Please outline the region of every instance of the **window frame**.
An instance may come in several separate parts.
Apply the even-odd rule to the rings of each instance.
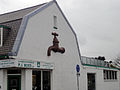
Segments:
[[[3,27],[0,27],[0,47],[4,46],[3,45]]]
[[[103,73],[103,77],[104,81],[117,81],[118,80],[117,75],[118,77],[117,72],[118,71],[112,70],[105,70],[104,68]]]

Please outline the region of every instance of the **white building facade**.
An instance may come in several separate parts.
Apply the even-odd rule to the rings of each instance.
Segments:
[[[117,68],[112,68],[109,63],[104,62],[106,61],[97,60],[93,58],[82,56],[81,58],[82,64],[80,80],[81,81],[84,81],[82,82],[81,82],[80,87],[81,85],[82,90],[119,90],[120,88],[120,76],[119,69]]]
[[[82,63],[78,44],[76,35],[60,8],[55,0],[33,7],[14,12],[6,14],[1,15],[0,18],[0,26],[3,30],[8,29],[9,31],[7,35],[6,34],[2,34],[0,33],[3,38],[4,38],[5,35],[8,36],[5,40],[0,38],[4,43],[3,44],[0,48],[5,51],[3,52],[5,53],[0,52],[2,57],[0,61],[0,90],[79,90],[115,90],[120,90],[119,70],[117,69],[106,68],[96,67],[85,64]],[[15,32],[16,36],[10,40],[16,39],[13,41],[13,45],[10,50],[9,50],[5,52],[7,46],[5,47],[7,40],[8,38],[8,40],[12,37],[11,35],[18,27],[18,31]],[[114,71],[113,73],[118,75],[113,75],[111,72],[113,79],[112,81],[106,80],[104,80],[105,76],[104,73],[109,72],[104,70],[109,70]],[[90,87],[89,88],[88,84],[91,81],[95,83],[95,84]],[[77,75],[76,66],[80,66],[80,73],[79,70]],[[17,27],[17,23],[19,23],[19,26]],[[89,78],[93,78],[92,80]],[[14,27],[11,26],[13,25]]]

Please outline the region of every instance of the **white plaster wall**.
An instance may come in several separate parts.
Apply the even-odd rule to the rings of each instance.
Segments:
[[[3,81],[4,83],[4,73],[2,68],[0,71],[0,86],[1,86],[0,90],[3,90],[4,88]]]
[[[95,73],[96,79],[96,90],[120,90],[119,85],[120,78],[119,77],[119,71],[117,70],[115,71],[118,71],[118,76],[117,74],[118,79],[114,81],[110,80],[112,81],[104,81],[103,72],[103,68],[89,67],[84,67],[84,69],[83,67],[81,71],[80,82],[80,86],[81,90],[88,90],[87,81],[87,73]]]
[[[5,69],[3,70],[4,74],[3,78],[4,78],[3,82],[4,88],[3,86],[4,89],[2,90],[7,90],[7,69]]]
[[[24,81],[25,83],[24,82],[25,89],[23,90],[32,90],[32,70],[28,69],[25,69],[25,74],[24,72],[25,77]]]
[[[21,72],[21,90],[25,90],[25,69],[22,69]],[[28,81],[28,83],[29,83],[29,82]]]
[[[0,69],[0,86],[1,86],[0,90],[7,90],[7,70],[3,69]]]
[[[80,60],[78,52],[78,50],[74,34],[73,33],[56,6],[55,2],[54,4],[50,6],[41,12],[34,16],[29,19],[26,29],[23,39],[17,58],[32,60],[36,60],[50,62],[54,63],[55,67],[52,74],[53,75],[52,77],[53,80],[52,84],[53,86],[52,90],[77,90],[77,86],[76,71],[76,64],[80,64]],[[60,43],[60,47],[64,47],[65,49],[65,53],[63,54],[51,52],[51,56],[49,57],[48,58],[47,53],[48,47],[52,45],[53,37],[51,34],[54,30],[55,31],[59,34],[58,39]],[[57,16],[58,20],[58,29],[56,30],[53,29],[53,17],[54,15]]]
[[[22,69],[21,72],[21,90],[32,90],[32,70],[30,69]]]

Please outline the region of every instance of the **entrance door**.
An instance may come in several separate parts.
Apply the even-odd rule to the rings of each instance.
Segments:
[[[21,90],[21,76],[19,75],[8,75],[8,90]]]
[[[89,73],[87,74],[88,84],[88,90],[96,90],[95,87],[95,74],[91,73]]]

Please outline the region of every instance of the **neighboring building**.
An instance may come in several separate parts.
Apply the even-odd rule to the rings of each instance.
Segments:
[[[84,58],[85,57],[81,57],[78,44],[76,35],[60,8],[55,0],[51,1],[43,4],[28,8],[0,15],[0,90],[79,90],[120,90],[119,75],[119,70],[115,68],[111,68],[107,66],[100,66],[104,64],[102,62],[99,66],[92,62],[88,63]],[[77,71],[76,70],[76,66],[78,66]],[[80,73],[79,71],[79,65],[80,66]],[[111,73],[111,76],[107,74]]]
[[[89,57],[81,56],[82,66],[83,66],[81,72],[80,80],[82,81],[84,81],[80,84],[83,89],[81,90],[120,90],[120,72],[118,68],[114,68],[110,65],[113,65],[105,61],[96,59],[94,58]]]

